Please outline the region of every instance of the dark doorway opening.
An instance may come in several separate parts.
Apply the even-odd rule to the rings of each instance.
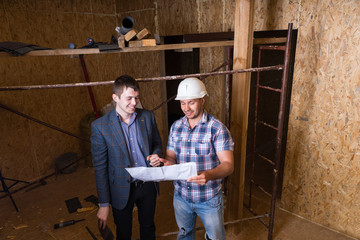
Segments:
[[[193,49],[167,50],[165,52],[165,72],[166,76],[179,75],[196,73],[200,73],[199,64],[199,51],[198,47]],[[184,115],[180,107],[179,102],[175,100],[171,100],[167,105],[168,117],[168,122],[169,130],[173,123]],[[181,80],[171,80],[166,82],[166,89],[167,99],[168,99],[177,94],[177,88]],[[168,36],[164,38],[164,43],[166,44],[183,43],[183,36]]]

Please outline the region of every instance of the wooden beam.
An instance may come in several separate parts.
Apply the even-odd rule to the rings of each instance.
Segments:
[[[228,182],[229,186],[227,204],[225,214],[227,221],[240,219],[243,215],[244,185],[245,177],[246,148],[247,134],[248,115],[251,73],[233,74],[231,109],[231,118],[230,129],[235,141],[235,148],[234,152],[235,166],[234,173],[229,176]],[[253,40],[253,13],[254,5],[252,0],[236,0],[235,16],[234,43],[233,68],[234,70],[251,67]],[[236,235],[240,232],[240,225],[231,225],[228,230],[229,231]]]
[[[38,50],[32,51],[22,56],[52,56],[63,55],[96,54],[105,54],[116,53],[118,54],[122,52],[136,52],[157,51],[170,50],[192,48],[215,47],[229,46],[233,46],[233,40],[229,41],[204,42],[189,43],[169,44],[153,46],[125,48],[120,50],[105,51],[101,52],[98,48],[71,49],[60,49],[42,50]],[[13,57],[9,54],[4,52],[0,52],[0,57]]]

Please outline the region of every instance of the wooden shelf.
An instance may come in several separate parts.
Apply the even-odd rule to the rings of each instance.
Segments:
[[[127,47],[123,49],[117,50],[100,51],[99,48],[94,48],[72,49],[61,49],[39,50],[34,50],[20,57],[29,56],[49,56],[72,55],[77,55],[100,54],[104,54],[128,52],[136,52],[157,51],[170,50],[191,48],[212,47],[218,47],[233,46],[233,41],[216,41],[214,42],[200,42],[192,43],[170,44],[153,46],[139,47]],[[0,57],[11,57],[13,56],[5,52],[0,52]]]
[[[118,50],[100,51],[99,48],[70,49],[61,49],[39,50],[35,50],[23,55],[24,56],[49,56],[72,55],[77,55],[100,54],[104,54],[128,52],[135,52],[158,51],[168,50],[185,49],[193,48],[216,47],[225,47],[234,45],[234,40],[229,40],[227,41],[222,41],[200,42],[189,43],[169,44],[152,46],[138,47],[127,47],[123,49]],[[254,39],[254,45],[260,44],[281,43],[286,42],[286,38],[260,38],[258,39]],[[0,52],[0,57],[12,57],[11,55],[5,52]]]

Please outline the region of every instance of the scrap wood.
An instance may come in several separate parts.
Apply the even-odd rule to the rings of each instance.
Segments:
[[[148,38],[151,34],[151,32],[146,28],[143,29],[139,32],[138,32],[136,36],[138,40],[145,39],[143,38]]]
[[[124,35],[120,35],[118,38],[118,45],[120,49],[126,48],[125,47],[125,36]]]
[[[77,211],[79,213],[93,210],[95,208],[93,207],[88,207],[86,208],[78,208]]]
[[[135,38],[138,32],[138,30],[134,29],[131,30],[127,33],[125,35],[125,41],[129,41]]]
[[[156,40],[154,39],[141,39],[143,40],[134,41],[130,41],[129,43],[129,47],[137,47],[152,46],[156,46]]]
[[[28,227],[28,225],[24,224],[22,224],[15,227],[14,225],[14,229],[17,230],[19,229]]]
[[[86,216],[90,215],[98,210],[98,208],[96,208],[90,211],[91,212],[86,213],[84,217],[88,217]]]

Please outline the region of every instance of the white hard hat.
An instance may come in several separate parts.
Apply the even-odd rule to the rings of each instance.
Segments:
[[[208,94],[206,90],[206,88],[203,82],[196,78],[187,78],[180,82],[180,83],[178,87],[177,94],[175,100],[183,100],[194,99],[203,98],[204,96],[208,96]]]

